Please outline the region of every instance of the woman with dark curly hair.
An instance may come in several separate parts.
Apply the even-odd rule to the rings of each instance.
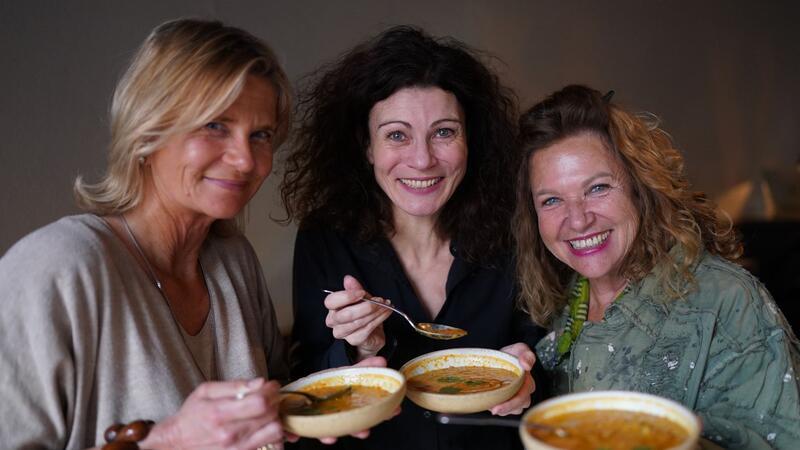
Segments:
[[[515,305],[516,292],[509,248],[513,194],[512,169],[515,98],[467,46],[452,39],[435,39],[412,27],[395,27],[355,48],[324,69],[299,98],[302,121],[280,190],[290,219],[300,223],[295,249],[294,272],[295,343],[292,358],[296,375],[352,363],[376,354],[387,357],[389,367],[396,368],[421,353],[455,347],[501,348],[514,356],[530,371],[535,359],[529,345],[537,340],[540,331]],[[476,430],[437,425],[408,401],[399,417],[375,428],[365,446],[377,448],[512,448],[520,444],[514,430]],[[389,300],[417,321],[442,323],[468,330],[468,336],[454,341],[435,341],[415,333],[399,316],[392,316],[384,309],[360,300],[369,292]],[[529,405],[534,386],[529,372],[521,389],[511,400],[491,408],[492,414],[518,414]],[[322,288],[338,291],[324,296]]]
[[[523,159],[519,169],[514,223],[521,297],[536,322],[555,330],[536,346],[538,358],[552,375],[556,393],[616,389],[640,391],[670,398],[694,410],[702,418],[704,436],[728,448],[789,448],[800,439],[796,424],[800,421],[798,341],[766,290],[752,275],[734,263],[742,251],[729,223],[718,216],[714,205],[701,193],[692,191],[683,170],[683,160],[666,133],[657,127],[652,116],[639,116],[628,113],[595,90],[581,86],[567,86],[533,107],[519,119]]]

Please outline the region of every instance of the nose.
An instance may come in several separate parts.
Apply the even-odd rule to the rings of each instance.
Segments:
[[[241,173],[248,173],[253,170],[255,164],[250,141],[248,137],[236,137],[229,140],[223,158],[224,162],[232,166]]]
[[[567,219],[571,228],[576,231],[580,231],[584,230],[590,226],[594,219],[594,215],[587,207],[585,200],[581,198],[582,199],[574,199],[567,201],[567,212],[568,216]]]
[[[418,139],[412,144],[408,161],[408,165],[414,168],[422,170],[429,168],[436,164],[437,159],[434,154],[432,144],[426,139]]]

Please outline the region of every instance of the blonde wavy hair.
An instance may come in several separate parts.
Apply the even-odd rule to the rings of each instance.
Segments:
[[[639,230],[629,251],[621,263],[620,275],[629,280],[641,280],[657,266],[663,266],[662,287],[671,299],[680,298],[692,289],[694,281],[690,268],[701,258],[703,250],[734,261],[740,257],[742,250],[729,220],[718,215],[716,207],[703,193],[692,190],[684,171],[682,156],[674,147],[670,136],[659,127],[654,115],[628,113],[595,90],[584,86],[572,85],[554,93],[521,115],[519,140],[520,156],[516,192],[516,204],[513,223],[521,304],[536,323],[546,326],[567,301],[566,290],[575,272],[551,254],[540,239],[530,184],[530,162],[534,153],[568,137],[588,133],[599,137],[614,157],[620,162],[632,192],[632,200],[640,214]],[[683,248],[682,259],[675,261],[668,257],[669,250],[677,244]]]
[[[290,83],[273,52],[266,44],[244,30],[224,25],[220,22],[194,19],[179,19],[161,24],[153,30],[138,50],[115,90],[110,112],[111,138],[107,169],[100,182],[90,184],[79,175],[73,185],[77,205],[87,211],[101,215],[120,214],[135,207],[142,199],[144,173],[142,161],[161,147],[170,137],[194,130],[215,118],[229,107],[239,96],[248,75],[260,76],[271,82],[278,96],[277,127],[274,143],[276,147],[284,141],[289,131],[292,103]],[[217,221],[212,229],[225,235],[242,229],[245,213],[241,212],[234,220]]]

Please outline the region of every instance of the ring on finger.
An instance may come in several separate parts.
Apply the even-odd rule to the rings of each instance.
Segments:
[[[236,400],[241,400],[245,398],[248,392],[246,388],[241,388],[236,392],[235,397]]]

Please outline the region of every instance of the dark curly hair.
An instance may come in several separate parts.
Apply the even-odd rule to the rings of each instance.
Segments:
[[[692,190],[683,168],[683,157],[674,147],[669,135],[658,127],[657,119],[651,114],[630,114],[595,90],[584,86],[572,85],[554,93],[524,113],[519,120],[521,158],[517,174],[516,207],[513,220],[521,301],[536,323],[546,325],[553,314],[566,304],[566,290],[573,271],[549,252],[539,237],[536,215],[530,185],[530,162],[533,154],[566,138],[586,133],[597,136],[620,163],[632,188],[632,200],[640,214],[639,230],[631,248],[621,264],[621,276],[630,280],[641,280],[658,265],[664,265],[663,289],[673,298],[678,298],[692,288],[691,268],[700,258],[703,250],[734,261],[740,257],[742,249],[729,220],[722,219],[716,212],[716,207],[703,193]],[[681,244],[684,258],[676,262],[666,256],[675,244]]]
[[[437,87],[454,95],[464,112],[468,151],[466,175],[439,215],[437,232],[458,242],[459,252],[469,260],[480,261],[507,250],[510,243],[509,223],[513,209],[513,187],[511,163],[514,148],[516,100],[512,92],[501,84],[497,75],[482,62],[476,52],[457,40],[450,38],[433,38],[419,28],[398,25],[356,47],[306,80],[298,101],[300,123],[286,161],[281,193],[288,216],[284,222],[298,221],[303,226],[322,223],[365,241],[392,234],[391,202],[377,183],[366,155],[369,144],[368,117],[373,106],[405,87]]]

